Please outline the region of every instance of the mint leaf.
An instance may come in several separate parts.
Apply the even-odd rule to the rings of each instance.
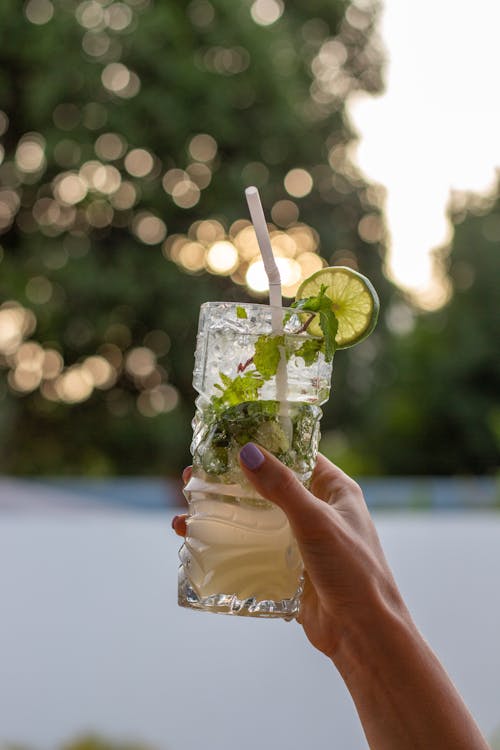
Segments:
[[[267,380],[276,375],[280,360],[280,347],[284,347],[284,336],[262,335],[258,337],[255,346],[255,352],[253,358],[254,365],[263,378]]]
[[[242,319],[247,319],[247,314],[246,310],[242,307],[241,306],[237,306],[236,308],[236,312],[237,318]]]
[[[338,328],[338,321],[332,309],[332,302],[326,294],[327,286],[321,285],[319,294],[315,296],[298,300],[291,305],[294,309],[306,312],[313,312],[319,314],[319,324],[323,334],[323,342],[326,362],[330,362],[333,358],[336,348],[336,344],[335,340]]]
[[[311,366],[317,358],[318,353],[323,347],[323,341],[319,339],[308,339],[294,352],[295,356],[298,356],[303,358],[306,366]]]
[[[330,307],[331,305],[331,300],[326,295],[327,286],[322,284],[318,295],[297,300],[292,303],[291,307],[298,310],[304,310],[312,312],[316,312],[320,310],[326,301]]]
[[[228,407],[237,405],[245,401],[257,401],[260,387],[264,384],[264,380],[254,371],[239,375],[232,379],[220,372],[221,380],[226,387],[224,388],[216,383],[215,387],[222,392],[220,396],[213,396],[211,400],[214,409],[217,413]]]
[[[335,341],[338,328],[338,321],[330,306],[328,310],[320,310],[320,326],[323,333],[324,340],[325,360],[328,362],[332,361],[336,349],[336,345]]]

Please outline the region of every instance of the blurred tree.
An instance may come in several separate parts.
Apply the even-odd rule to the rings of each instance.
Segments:
[[[150,746],[138,741],[112,741],[99,735],[90,734],[79,736],[62,745],[62,750],[150,750]]]
[[[80,735],[66,742],[62,745],[61,750],[151,750],[151,746],[141,742],[135,741],[114,741],[97,734]],[[10,744],[4,746],[4,750],[30,750],[25,746]]]
[[[373,29],[376,10],[370,0],[302,0],[284,5],[283,0],[160,2],[145,0],[26,0],[3,0],[0,35],[0,230],[2,234],[0,293],[0,399],[0,470],[17,474],[78,473],[102,474],[176,472],[187,461],[193,400],[191,373],[198,306],[204,299],[249,297],[247,270],[256,264],[256,248],[245,232],[244,186],[257,183],[273,224],[273,241],[283,261],[285,292],[290,298],[302,278],[326,262],[353,265],[371,277],[384,300],[392,289],[381,273],[384,230],[380,215],[381,191],[365,184],[351,163],[349,145],[354,138],[345,115],[345,99],[355,90],[375,92],[381,88],[379,47]],[[369,396],[373,343],[359,347],[366,366],[351,379],[351,354],[340,355],[336,378],[343,396],[325,417],[338,423],[361,423],[358,414]],[[380,347],[385,339],[383,325],[377,333]]]
[[[450,298],[447,304],[436,312],[418,314],[410,331],[413,312],[399,302],[388,313],[396,334],[389,342],[387,358],[377,362],[376,399],[364,414],[363,435],[354,440],[354,465],[367,453],[372,456],[359,468],[398,474],[477,474],[497,472],[500,464],[500,409],[498,401],[500,377],[499,330],[500,321],[498,287],[500,264],[500,185],[489,195],[456,194],[452,200],[450,212],[454,233],[450,246],[439,251],[438,260],[443,266],[450,283]]]

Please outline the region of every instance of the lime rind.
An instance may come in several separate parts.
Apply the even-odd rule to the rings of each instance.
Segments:
[[[378,296],[371,282],[364,276],[353,269],[342,266],[335,266],[321,269],[304,281],[299,288],[296,296],[296,300],[318,295],[322,286],[326,287],[325,293],[332,300],[332,308],[338,321],[338,329],[336,337],[336,345],[338,349],[347,348],[361,342],[373,331],[377,322],[379,307],[379,301]],[[309,332],[313,335],[321,336],[322,332],[319,323],[318,315],[309,326]]]

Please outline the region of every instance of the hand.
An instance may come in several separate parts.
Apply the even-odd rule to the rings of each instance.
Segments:
[[[368,626],[373,609],[373,600],[380,596],[387,597],[404,611],[404,606],[386,561],[360,488],[353,480],[320,454],[312,478],[310,490],[305,489],[290,470],[268,452],[250,444],[241,449],[240,460],[243,472],[259,493],[282,508],[287,515],[300,549],[305,568],[304,590],[298,619],[312,644],[330,657],[334,656],[340,640],[351,628]],[[172,524],[177,534],[184,536],[186,532],[186,515],[175,517]],[[183,482],[188,482],[191,475],[191,466],[183,472]]]
[[[298,619],[311,643],[333,660],[353,698],[371,750],[449,750],[489,750],[488,745],[442,666],[415,626],[398,590],[386,560],[360,488],[353,480],[324,457],[319,454],[309,490],[304,488],[292,472],[265,450],[249,442],[240,452],[240,464],[245,475],[261,496],[275,503],[286,513],[301,552],[305,568],[305,585]],[[173,527],[181,536],[186,534],[186,515],[174,518]],[[190,466],[182,475],[186,483],[191,474]]]
[[[292,472],[267,451],[250,444],[240,452],[240,463],[247,478],[261,495],[281,507],[287,516],[300,549],[305,568],[305,584],[298,619],[311,643],[330,657],[334,657],[342,637],[347,636],[352,628],[369,627],[374,601],[382,596],[406,615],[406,610],[386,560],[359,485],[322,455],[318,455],[309,490],[302,485]]]

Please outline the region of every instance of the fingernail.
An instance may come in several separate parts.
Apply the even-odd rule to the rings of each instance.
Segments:
[[[263,454],[255,444],[251,443],[247,443],[240,451],[240,457],[243,464],[249,469],[253,471],[261,467],[265,459]]]
[[[172,520],[171,522],[171,526],[175,531],[175,525],[179,517],[178,515],[175,515]]]

